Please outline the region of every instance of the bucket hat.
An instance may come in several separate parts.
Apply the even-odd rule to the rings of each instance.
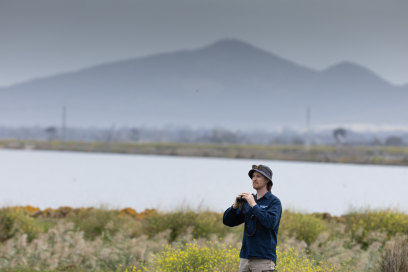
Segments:
[[[268,166],[262,165],[252,165],[252,169],[248,172],[249,177],[252,179],[253,174],[255,171],[261,174],[267,178],[268,180],[272,182],[273,185],[272,179],[272,175],[273,175],[272,171]]]

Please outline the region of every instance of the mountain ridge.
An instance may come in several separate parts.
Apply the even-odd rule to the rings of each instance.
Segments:
[[[250,48],[258,51],[262,51],[265,55],[271,56],[290,63],[295,66],[300,67],[316,72],[325,72],[339,66],[359,67],[361,71],[365,71],[387,83],[395,87],[408,87],[408,83],[403,85],[399,85],[391,83],[376,73],[361,65],[354,62],[345,60],[328,66],[328,67],[318,70],[296,62],[294,61],[285,59],[279,56],[240,40],[231,38],[226,38],[196,49],[184,49],[167,52],[152,54],[144,56],[117,60],[86,66],[82,68],[67,71],[55,74],[47,75],[25,80],[9,85],[0,86],[0,89],[6,89],[39,80],[48,79],[56,77],[78,73],[97,68],[113,65],[131,63],[135,61],[145,61],[153,58],[166,56],[181,53],[187,53],[200,51],[218,47],[219,46],[226,47],[226,45],[238,46],[244,48]]]
[[[91,102],[96,108],[107,109],[101,116],[85,110],[71,115],[70,123],[84,125],[119,123],[123,124],[168,123],[230,126],[234,127],[251,125],[268,126],[291,124],[300,125],[304,123],[303,117],[306,108],[311,107],[318,113],[314,120],[319,123],[370,122],[402,122],[401,115],[405,113],[400,102],[408,98],[407,88],[394,86],[370,70],[360,65],[347,61],[336,64],[320,71],[303,66],[236,39],[226,39],[195,49],[170,52],[95,65],[78,70],[24,82],[0,89],[0,106],[18,105],[26,110],[26,114],[19,114],[13,109],[8,111],[9,119],[0,117],[0,124],[25,124],[56,123],[55,113],[64,105],[74,108],[88,108]],[[128,114],[119,114],[123,108],[130,109]],[[249,101],[258,107],[255,111],[251,109]],[[253,114],[264,116],[253,121]],[[101,117],[109,114],[109,118]],[[46,109],[54,113],[49,114]]]

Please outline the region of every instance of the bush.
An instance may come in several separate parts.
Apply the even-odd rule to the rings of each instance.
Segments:
[[[210,234],[217,234],[217,236],[222,237],[228,232],[228,228],[222,224],[222,219],[223,215],[213,212],[205,211],[198,214],[193,226],[194,226],[193,233],[193,238],[197,239],[198,238],[209,238]]]
[[[155,263],[157,271],[181,271],[179,272],[188,271],[206,272],[209,271],[238,271],[239,267],[239,249],[214,243],[210,243],[200,246],[194,243],[187,243],[184,247],[174,248],[167,246],[156,258]],[[312,259],[300,255],[291,248],[284,251],[277,250],[278,257],[276,269],[281,272],[333,272],[335,271],[333,266],[323,262],[319,263]]]
[[[238,249],[213,243],[208,243],[204,246],[200,246],[194,243],[188,243],[182,248],[172,248],[171,246],[167,246],[157,257],[155,261],[158,270],[165,272],[167,271],[171,272],[176,271],[180,272],[189,271],[205,272],[228,271],[238,271],[239,267],[239,253]]]
[[[316,216],[308,214],[303,214],[298,212],[294,212],[285,210],[283,213],[281,222],[279,230],[286,232],[291,236],[295,237],[296,239],[305,241],[309,245],[314,242],[319,234],[325,230],[326,226],[325,222],[321,219]]]
[[[96,239],[94,238],[103,234],[113,235],[118,231],[120,224],[120,220],[118,212],[113,210],[98,209],[82,210],[77,214],[72,213],[67,218],[73,222],[74,222],[75,226],[84,232],[85,238],[90,239]]]
[[[276,267],[278,272],[300,272],[298,271],[307,272],[333,272],[335,271],[333,266],[326,263],[318,263],[314,260],[306,257],[300,256],[292,247],[282,252],[278,249],[277,253],[278,255],[277,265]]]
[[[170,230],[171,232],[169,238],[170,242],[174,241],[181,233],[186,232],[189,226],[193,226],[197,216],[194,212],[190,211],[176,211],[178,212],[166,213],[156,213],[152,215],[145,218],[144,223],[144,232],[148,234],[149,237],[152,237],[166,230]]]
[[[27,235],[28,241],[31,241],[38,236],[38,234],[45,230],[45,226],[36,221],[31,217],[27,213],[21,209],[17,208],[4,208],[0,210],[0,242],[12,238],[15,234],[20,233],[24,233]]]
[[[171,230],[169,241],[170,242],[174,241],[179,235],[186,232],[189,228],[193,227],[193,238],[199,238],[201,237],[208,238],[210,234],[215,233],[222,237],[228,230],[222,223],[222,215],[214,212],[207,211],[203,212],[185,211],[175,211],[177,212],[165,213],[155,213],[149,216],[144,219],[144,231],[151,237],[166,230]]]
[[[403,239],[405,240],[396,241],[391,247],[384,250],[382,257],[380,260],[378,270],[380,272],[408,272],[408,243],[407,239]]]
[[[388,239],[389,238],[399,233],[404,234],[408,234],[408,214],[401,213],[395,210],[366,210],[366,211],[350,213],[344,216],[346,220],[346,230],[351,231],[352,238],[361,244],[362,244],[365,249],[370,243],[370,239],[368,238],[368,234],[373,231],[379,231],[387,234]]]

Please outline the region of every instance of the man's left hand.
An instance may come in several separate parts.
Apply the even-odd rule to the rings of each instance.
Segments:
[[[256,205],[255,199],[254,198],[252,194],[247,193],[243,193],[241,194],[243,198],[245,198],[248,204],[252,207]]]

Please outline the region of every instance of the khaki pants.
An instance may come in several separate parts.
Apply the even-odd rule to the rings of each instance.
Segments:
[[[272,260],[264,259],[247,259],[241,258],[240,261],[240,267],[239,272],[266,272],[275,271],[275,264]]]

